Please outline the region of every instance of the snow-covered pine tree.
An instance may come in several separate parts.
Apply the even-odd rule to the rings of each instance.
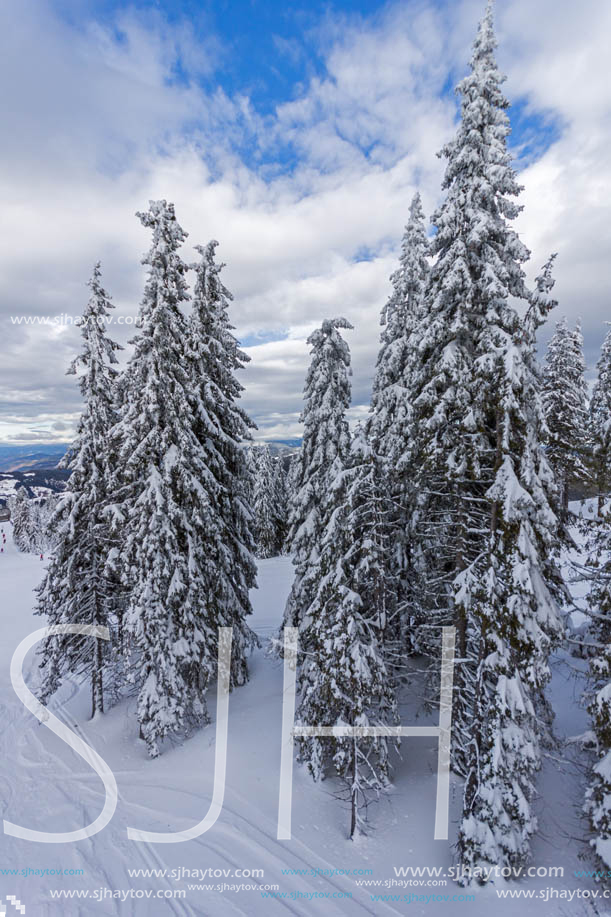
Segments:
[[[395,468],[411,445],[410,430],[410,415],[411,375],[414,369],[418,344],[417,333],[423,314],[423,301],[429,269],[428,259],[430,248],[426,233],[420,195],[416,193],[411,203],[402,243],[399,267],[391,276],[392,292],[382,311],[380,323],[382,327],[381,342],[373,384],[371,405],[367,428],[369,437],[378,455],[383,458],[386,465]]]
[[[574,330],[569,328],[565,318],[556,324],[556,330],[549,344],[545,361],[543,379],[543,400],[548,431],[547,454],[558,478],[560,495],[558,513],[564,525],[568,519],[569,488],[573,481],[582,481],[587,477],[586,438],[588,427],[587,394],[585,379],[585,362],[583,354],[583,339],[579,323]]]
[[[386,508],[380,501],[375,458],[362,431],[357,431],[347,470],[338,457],[334,463],[335,476],[330,485],[327,523],[320,539],[313,600],[302,623],[304,634],[299,648],[308,647],[299,657],[298,680],[300,697],[295,720],[306,725],[385,726],[396,724],[396,701],[392,680],[385,661],[384,632],[388,615],[392,611],[395,591],[386,571],[386,555],[389,549],[389,530]],[[350,837],[357,835],[362,824],[361,811],[371,792],[377,793],[388,784],[388,740],[384,737],[307,737],[300,740],[300,755],[315,780],[321,779],[331,766],[347,787],[351,806]]]
[[[140,730],[151,756],[159,754],[159,742],[172,732],[208,721],[205,697],[209,676],[215,669],[216,622],[207,617],[211,568],[217,560],[209,532],[218,533],[218,512],[214,502],[218,485],[209,464],[211,452],[204,450],[195,425],[207,415],[207,406],[199,403],[192,379],[189,340],[189,323],[181,308],[189,298],[185,276],[188,268],[178,251],[186,236],[176,219],[173,204],[151,200],[148,212],[137,214],[143,225],[153,231],[152,247],[142,261],[149,269],[139,316],[140,330],[122,382],[122,416],[114,431],[121,473],[116,500],[110,512],[122,543],[114,561],[128,595],[124,626],[129,649],[130,677],[137,687]]]
[[[413,487],[414,473],[412,455],[415,437],[413,411],[414,377],[419,356],[420,325],[423,320],[424,296],[429,270],[430,245],[426,233],[420,195],[416,193],[411,203],[402,243],[399,267],[391,276],[392,292],[381,313],[381,342],[373,385],[370,413],[367,424],[367,435],[380,462],[380,485],[394,505],[394,535],[387,565],[389,575],[396,577],[399,590],[401,614],[394,624],[397,634],[405,644],[408,619],[414,617],[413,560],[410,556],[416,492]]]
[[[589,607],[593,614],[590,626],[590,642],[595,649],[595,653],[590,662],[590,697],[588,708],[597,742],[598,760],[593,769],[586,795],[586,808],[590,821],[593,834],[593,845],[606,870],[611,867],[611,505],[608,497],[600,500],[598,517],[594,520],[588,560],[590,584]],[[603,473],[608,481],[611,476],[611,462]]]
[[[287,535],[286,544],[287,550],[291,551],[290,536],[290,521],[291,509],[294,499],[299,487],[300,467],[300,450],[290,454],[288,458],[288,465],[286,471],[286,487],[288,496],[287,519]]]
[[[268,445],[254,447],[251,451],[254,469],[254,475],[252,491],[252,505],[257,556],[263,558],[269,558],[279,553],[277,549],[278,537],[277,532],[275,495],[274,491],[275,479],[275,471]]]
[[[366,427],[358,425],[352,438],[346,481],[348,509],[348,523],[351,535],[351,541],[346,557],[351,568],[355,588],[361,597],[369,619],[374,627],[377,640],[391,668],[399,662],[404,652],[404,646],[393,643],[397,630],[393,625],[398,609],[398,576],[389,568],[388,559],[392,552],[393,541],[396,536],[395,512],[385,486],[387,480],[380,458],[376,455],[367,435]]]
[[[243,387],[235,375],[250,359],[238,346],[229,317],[229,306],[233,297],[221,281],[220,274],[224,264],[214,261],[218,242],[213,240],[205,246],[195,246],[202,259],[192,266],[196,273],[192,312],[188,325],[188,351],[192,410],[195,424],[194,431],[204,456],[206,475],[202,482],[207,495],[202,517],[202,542],[205,552],[203,590],[193,592],[193,603],[200,602],[208,649],[213,651],[213,664],[216,671],[218,627],[233,627],[230,687],[244,684],[248,679],[247,654],[259,641],[245,620],[252,612],[248,591],[256,585],[256,564],[254,556],[253,514],[248,500],[247,461],[243,443],[251,439],[250,430],[256,426],[239,403]],[[202,678],[197,666],[192,674],[195,679]]]
[[[595,383],[590,404],[589,427],[592,447],[591,466],[592,476],[595,482],[598,495],[598,512],[600,517],[604,500],[611,488],[611,330],[608,331],[603,344],[600,358],[597,365],[597,379]]]
[[[42,695],[45,699],[55,692],[66,675],[86,675],[91,684],[92,716],[104,711],[104,686],[106,670],[114,663],[117,639],[117,620],[112,587],[108,580],[105,562],[112,547],[109,526],[104,515],[111,493],[113,470],[110,431],[117,419],[115,408],[116,369],[118,344],[109,338],[106,331],[106,320],[114,307],[102,285],[99,261],[89,282],[91,295],[83,314],[82,329],[83,351],[71,364],[68,373],[74,374],[82,367],[79,383],[84,405],[77,429],[77,435],[69,453],[68,466],[71,472],[66,493],[62,495],[51,523],[54,533],[55,547],[38,594],[37,614],[45,615],[49,625],[82,624],[108,626],[112,634],[110,643],[81,635],[60,635],[48,638],[42,645],[40,666],[43,672]]]
[[[252,503],[257,470],[256,454],[255,451],[256,447],[249,443],[244,448],[245,459],[244,464],[244,492],[248,505],[252,507]],[[254,527],[254,519],[253,521],[253,529]]]
[[[22,486],[17,489],[15,494],[9,498],[8,503],[11,514],[12,530],[14,542],[19,551],[26,553],[37,552],[37,535],[32,512],[32,500],[29,496],[26,488]]]
[[[282,455],[278,455],[273,462],[273,475],[272,484],[274,515],[276,538],[276,556],[286,552],[288,529],[288,518],[289,494],[287,470]]]
[[[515,199],[520,192],[506,142],[510,129],[496,58],[492,6],[490,2],[476,36],[469,75],[457,86],[461,99],[461,120],[455,138],[441,150],[447,164],[443,183],[447,196],[432,218],[437,230],[432,245],[435,257],[426,291],[426,321],[421,328],[420,357],[414,382],[416,435],[413,463],[418,470],[415,485],[419,498],[415,538],[425,573],[423,591],[428,603],[427,624],[457,626],[457,654],[461,661],[456,671],[453,716],[452,766],[465,777],[470,770],[472,725],[477,699],[482,648],[481,631],[487,608],[479,586],[493,564],[498,542],[492,536],[497,500],[493,496],[507,447],[502,439],[508,426],[499,399],[513,390],[502,375],[502,362],[513,350],[518,327],[515,301],[532,304],[533,296],[526,286],[523,266],[530,255],[509,222],[521,212]],[[525,435],[512,434],[513,463],[516,470],[523,459],[520,449],[536,449]],[[440,670],[436,659],[433,672]]]
[[[541,446],[546,431],[535,352],[536,332],[555,302],[550,295],[553,284],[551,273],[552,257],[538,279],[525,320],[520,320],[513,307],[498,305],[504,319],[485,370],[494,382],[496,430],[495,478],[487,496],[492,502],[489,535],[482,557],[471,565],[463,579],[479,648],[479,654],[463,817],[458,844],[460,862],[472,869],[490,865],[520,867],[530,858],[529,840],[537,825],[530,807],[534,776],[540,765],[540,717],[542,692],[550,676],[548,661],[551,646],[558,641],[562,630],[557,606],[563,592],[561,576],[553,560],[558,548],[558,522],[551,505],[555,496],[554,477]]]
[[[590,588],[588,605],[593,614],[590,625],[590,642],[595,649],[590,664],[590,701],[588,707],[597,741],[599,759],[593,769],[586,796],[586,808],[594,835],[593,846],[606,870],[611,866],[611,504],[609,491],[611,484],[611,330],[605,338],[597,368],[598,373],[590,405],[590,428],[593,447],[592,454],[592,472],[598,494],[598,513],[592,524],[588,561]]]
[[[344,317],[324,321],[321,327],[312,333],[308,339],[312,359],[308,370],[304,391],[304,405],[300,420],[304,426],[302,446],[296,461],[293,479],[295,490],[291,497],[289,541],[293,555],[295,579],[285,608],[283,626],[298,627],[306,631],[311,623],[308,610],[314,598],[319,578],[320,546],[333,506],[331,485],[346,464],[350,445],[350,437],[346,414],[350,401],[350,351],[338,329],[352,329],[352,325]]]
[[[31,524],[34,534],[32,549],[37,553],[46,553],[54,547],[55,541],[55,535],[53,531],[53,519],[58,502],[58,496],[53,492],[45,496],[34,498],[30,503]]]
[[[454,624],[457,628],[457,652],[462,662],[457,669],[453,724],[452,763],[457,772],[466,774],[478,649],[465,574],[484,549],[490,528],[490,502],[486,493],[493,483],[496,452],[496,426],[494,380],[489,365],[500,345],[494,336],[512,334],[513,316],[506,298],[527,299],[522,266],[529,254],[508,222],[521,211],[514,199],[520,192],[506,144],[509,124],[505,109],[509,106],[501,91],[502,79],[494,58],[495,41],[490,3],[476,37],[469,75],[457,86],[461,99],[461,121],[454,139],[440,151],[447,162],[443,185],[448,195],[431,219],[437,230],[431,245],[436,259],[431,269],[425,303],[427,318],[420,337],[420,360],[414,377],[416,434],[413,461],[417,471],[416,489],[419,498],[417,540],[425,572],[424,589],[428,625]]]

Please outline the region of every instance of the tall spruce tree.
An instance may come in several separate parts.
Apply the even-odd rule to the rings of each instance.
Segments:
[[[495,42],[490,4],[475,40],[470,73],[458,86],[461,102],[461,121],[455,138],[440,152],[447,162],[443,185],[447,196],[432,219],[437,230],[432,245],[436,259],[432,267],[426,294],[427,321],[422,331],[415,383],[416,455],[418,506],[418,539],[425,570],[426,618],[429,624],[454,624],[457,628],[457,652],[464,662],[457,671],[452,754],[453,767],[465,775],[478,653],[470,590],[465,588],[465,576],[484,548],[489,534],[491,506],[487,493],[493,483],[497,448],[495,379],[491,367],[504,341],[513,333],[514,315],[507,298],[528,299],[521,265],[530,255],[510,225],[521,209],[514,200],[520,192],[506,144],[509,127],[500,76],[494,57]]]
[[[394,603],[394,589],[385,569],[390,540],[386,507],[380,498],[375,459],[362,430],[358,430],[344,469],[337,457],[334,466],[335,475],[330,485],[328,518],[319,543],[319,555],[313,584],[314,598],[308,609],[300,646],[308,649],[299,657],[298,678],[300,698],[296,719],[303,724],[331,726],[384,726],[396,723],[396,698],[386,660],[384,634]],[[350,838],[359,833],[363,820],[361,814],[370,793],[377,793],[388,784],[388,742],[387,737],[307,737],[300,740],[300,759],[306,762],[313,779],[318,780],[331,768],[346,784],[351,807]]]
[[[489,537],[481,559],[472,564],[462,581],[469,598],[479,649],[468,774],[465,786],[464,809],[458,844],[460,861],[473,869],[492,864],[519,867],[530,858],[529,840],[537,825],[529,804],[534,790],[534,776],[540,765],[540,728],[538,721],[544,711],[541,694],[550,676],[548,657],[562,630],[557,608],[563,593],[562,580],[555,562],[558,523],[552,507],[555,492],[553,474],[541,446],[546,430],[540,390],[541,380],[535,357],[536,332],[555,303],[550,294],[553,284],[551,273],[552,258],[543,268],[524,321],[514,312],[512,338],[502,340],[490,366],[497,394],[495,479],[487,495],[492,501]]]
[[[255,425],[238,402],[243,389],[235,374],[250,358],[241,350],[234,335],[228,312],[233,296],[219,278],[223,265],[214,261],[218,242],[213,240],[205,246],[195,246],[202,259],[192,266],[196,272],[192,314],[188,325],[189,339],[188,349],[191,397],[195,434],[205,459],[206,475],[202,480],[206,494],[201,536],[205,552],[203,594],[199,583],[192,600],[199,603],[206,630],[206,643],[213,654],[212,665],[216,665],[219,626],[233,626],[230,686],[243,685],[248,679],[247,653],[259,641],[245,620],[252,612],[248,591],[256,585],[256,563],[254,557],[253,515],[248,498],[246,455],[242,444],[251,438],[250,431]],[[201,677],[196,665],[193,677]]]
[[[588,558],[590,587],[588,604],[592,614],[590,626],[590,641],[595,650],[590,662],[590,697],[588,707],[597,741],[598,759],[593,769],[586,795],[586,810],[589,816],[593,835],[593,845],[605,868],[611,866],[611,577],[611,507],[609,490],[611,485],[611,331],[606,335],[598,365],[598,373],[590,405],[590,427],[592,442],[592,471],[598,494],[598,512],[591,531]]]
[[[346,555],[355,589],[361,597],[364,611],[375,630],[376,639],[389,663],[395,653],[401,653],[404,648],[393,643],[396,632],[393,622],[397,615],[398,575],[389,568],[388,559],[392,552],[392,544],[396,534],[394,507],[388,498],[382,463],[372,446],[364,426],[358,425],[352,438],[348,466],[345,474],[348,527],[350,534]]]
[[[255,447],[251,451],[253,467],[252,504],[257,556],[263,558],[269,558],[279,553],[278,548],[277,516],[275,487],[276,481],[276,474],[268,445]]]
[[[572,481],[583,481],[587,476],[587,441],[588,426],[587,393],[585,379],[585,362],[583,354],[583,339],[579,325],[574,329],[569,328],[565,318],[557,323],[555,332],[549,344],[545,361],[543,380],[543,400],[548,431],[547,446],[548,457],[557,475],[559,484],[559,516],[564,524],[568,518],[569,490]]]
[[[333,508],[331,485],[346,464],[350,445],[350,437],[346,414],[350,401],[350,355],[348,346],[338,329],[351,329],[352,325],[344,317],[325,321],[308,339],[312,356],[304,391],[304,407],[300,418],[304,428],[302,446],[297,460],[293,479],[297,490],[292,496],[289,537],[295,569],[295,579],[285,608],[283,626],[299,627],[305,634],[311,623],[309,610],[317,589],[320,559],[320,544]]]
[[[208,682],[215,669],[215,624],[206,617],[214,545],[210,541],[210,530],[218,524],[214,503],[217,481],[210,467],[210,451],[205,451],[195,429],[207,412],[193,387],[189,324],[181,308],[189,299],[185,277],[188,267],[177,252],[186,237],[175,216],[173,204],[151,200],[148,212],[137,214],[143,225],[153,231],[152,247],[143,260],[149,269],[140,311],[140,332],[124,374],[122,416],[113,433],[118,444],[121,475],[113,517],[122,541],[116,561],[127,593],[126,628],[130,654],[130,675],[138,690],[137,716],[151,757],[159,754],[159,742],[173,732],[208,721],[205,696]],[[206,376],[201,383],[213,385]]]
[[[429,271],[430,244],[427,238],[420,196],[417,192],[412,201],[402,243],[399,267],[391,276],[392,292],[381,314],[382,335],[373,386],[371,406],[367,426],[367,434],[379,464],[379,485],[393,511],[387,521],[395,529],[387,565],[387,574],[396,580],[399,598],[399,611],[391,622],[397,641],[405,648],[408,641],[417,642],[417,632],[410,632],[409,624],[419,616],[413,612],[416,604],[415,561],[411,554],[414,540],[412,526],[416,518],[415,507],[417,496],[413,486],[414,480],[413,451],[415,439],[413,401],[415,376],[419,358],[418,348],[424,319],[424,297]]]
[[[420,359],[415,377],[416,487],[420,495],[418,536],[425,565],[429,624],[457,626],[459,659],[453,717],[453,767],[466,776],[464,820],[458,845],[463,863],[520,863],[527,855],[533,824],[528,799],[539,757],[535,708],[548,675],[547,655],[558,630],[556,598],[560,594],[558,574],[550,557],[555,546],[555,517],[549,503],[553,480],[540,449],[544,425],[537,393],[538,377],[534,359],[534,330],[550,308],[551,262],[547,264],[534,293],[528,291],[522,266],[530,255],[509,223],[521,210],[515,200],[520,191],[507,148],[509,122],[494,53],[496,45],[490,3],[476,36],[469,75],[459,84],[462,117],[455,139],[444,148],[446,198],[432,218],[437,230],[433,242],[434,260],[426,295],[427,318],[420,341]],[[514,304],[517,299],[528,306],[527,327],[522,327]]]
[[[68,466],[71,472],[66,493],[61,498],[51,522],[56,544],[38,594],[37,614],[45,615],[49,625],[82,624],[108,626],[111,632],[111,643],[81,635],[59,635],[47,638],[41,649],[43,674],[42,695],[44,700],[55,692],[66,675],[86,675],[91,684],[92,716],[104,711],[104,685],[106,672],[116,662],[118,621],[114,590],[108,574],[107,559],[113,545],[105,513],[111,494],[114,472],[110,432],[117,419],[115,397],[117,376],[115,351],[122,349],[106,335],[106,321],[113,306],[101,283],[101,269],[98,261],[89,282],[91,295],[82,318],[83,351],[71,364],[68,373],[74,375],[81,366],[80,388],[84,403],[76,438],[69,453]]]
[[[601,516],[604,499],[611,488],[611,329],[605,337],[600,358],[597,365],[597,379],[595,383],[590,404],[589,421],[590,439],[592,448],[591,463],[592,476],[595,482],[598,495],[598,512]]]

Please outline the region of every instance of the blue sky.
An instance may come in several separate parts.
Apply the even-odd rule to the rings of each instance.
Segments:
[[[220,78],[228,93],[246,92],[261,111],[270,113],[277,103],[293,98],[296,86],[314,73],[324,73],[324,61],[319,44],[321,29],[327,19],[350,21],[375,17],[385,4],[374,2],[313,2],[297,5],[261,0],[223,0],[219,2],[199,2],[195,0],[144,2],[139,0],[128,5],[146,16],[157,11],[172,27],[188,21],[198,41],[205,43],[211,34],[220,41],[218,51],[221,72],[215,71],[214,79]],[[127,8],[125,3],[102,0],[78,3],[58,1],[54,5],[60,15],[78,28],[86,18],[94,18],[114,28],[117,16]],[[180,67],[175,75],[180,78]]]
[[[336,35],[346,29],[375,27],[396,4],[345,0],[333,2],[314,2],[295,6],[261,0],[227,0],[203,3],[192,0],[122,3],[112,0],[56,1],[54,5],[59,15],[79,30],[93,19],[110,29],[119,42],[126,40],[126,35],[117,22],[128,7],[153,22],[156,17],[171,28],[189,27],[195,41],[211,49],[212,62],[203,73],[197,73],[197,62],[178,53],[167,79],[184,85],[193,81],[209,92],[219,85],[231,97],[241,95],[248,98],[260,116],[272,118],[278,106],[299,97],[312,79],[325,77],[325,54]],[[558,136],[560,128],[552,111],[534,110],[526,98],[513,99],[511,116],[512,128],[511,146],[521,165],[542,154]],[[273,150],[255,148],[247,135],[238,147],[245,162],[266,174],[293,170],[300,160],[290,144],[274,144]],[[451,100],[455,98],[455,84],[462,74],[456,68],[449,68],[440,96]],[[453,0],[437,0],[432,4],[442,16],[451,11]],[[423,4],[417,0],[407,0],[401,5],[405,11],[420,9]]]
[[[4,269],[0,281],[0,317],[5,333],[0,373],[0,443],[69,440],[79,411],[78,389],[64,371],[79,345],[77,329],[14,326],[11,315],[81,314],[93,261],[101,257],[104,281],[122,316],[135,316],[144,281],[140,259],[149,241],[134,215],[152,197],[174,200],[178,218],[190,235],[183,257],[193,259],[191,245],[218,238],[220,257],[227,262],[224,278],[235,297],[232,319],[252,359],[243,376],[245,406],[256,417],[262,436],[279,439],[298,435],[301,391],[308,360],[306,335],[326,316],[343,313],[352,323],[354,416],[366,411],[379,334],[378,315],[386,299],[411,196],[420,189],[427,214],[438,204],[443,165],[435,154],[454,132],[457,113],[454,85],[465,73],[483,0],[411,0],[381,3],[193,2],[118,3],[107,0],[25,0],[0,12],[0,77],[11,90],[0,99],[4,138],[0,156],[3,209],[0,230]],[[558,316],[582,317],[591,375],[608,316],[611,165],[611,94],[605,37],[611,31],[611,7],[603,0],[538,0],[535,13],[531,0],[497,0],[498,63],[508,76],[505,91],[511,103],[512,147],[524,187],[518,230],[532,252],[531,278],[551,251],[557,251]],[[117,328],[115,336],[125,344],[129,331]]]

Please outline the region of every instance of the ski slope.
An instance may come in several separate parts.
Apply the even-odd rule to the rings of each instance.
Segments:
[[[115,917],[189,917],[193,915],[325,915],[461,914],[582,915],[595,913],[587,902],[498,899],[498,889],[596,889],[593,884],[573,878],[573,871],[589,868],[578,856],[588,849],[576,839],[585,835],[580,813],[584,781],[582,756],[576,743],[549,750],[540,782],[540,831],[534,847],[535,866],[564,866],[565,876],[505,884],[502,879],[483,888],[462,889],[451,881],[442,886],[395,888],[356,885],[365,878],[330,873],[334,870],[371,870],[365,881],[395,880],[394,866],[449,868],[454,863],[451,843],[433,840],[437,752],[434,738],[404,739],[391,791],[369,809],[370,835],[353,843],[347,839],[348,811],[333,780],[315,786],[302,768],[295,767],[293,797],[293,839],[277,841],[283,663],[265,653],[265,646],[251,657],[251,682],[230,695],[228,760],[225,799],[219,820],[206,835],[181,844],[142,844],[127,839],[127,827],[170,833],[189,827],[203,819],[211,799],[215,745],[214,724],[185,741],[171,745],[158,760],[149,760],[138,736],[132,701],[128,700],[95,721],[90,720],[88,688],[69,681],[52,704],[52,710],[93,747],[111,767],[119,784],[119,803],[111,823],[91,839],[65,844],[40,844],[0,834],[0,901],[13,894],[26,908],[26,917],[56,917],[60,915]],[[55,832],[73,830],[94,821],[105,801],[101,780],[80,757],[25,710],[10,686],[9,663],[18,642],[44,623],[31,612],[44,563],[36,556],[17,553],[6,522],[7,543],[0,558],[1,619],[0,668],[0,804],[3,818],[25,827]],[[264,639],[276,632],[293,575],[290,560],[284,557],[259,562],[259,589],[253,593],[254,628]],[[585,664],[563,656],[554,661],[553,695],[559,736],[574,736],[588,728],[572,669]],[[372,901],[372,894],[475,895],[476,901]],[[102,890],[170,894],[184,889],[183,898],[91,897]],[[224,869],[223,877],[173,878],[162,871]],[[462,797],[459,782],[452,784],[451,830],[455,835]],[[36,657],[30,652],[24,669],[27,684],[36,691]],[[50,891],[89,892],[88,898],[52,899]],[[286,875],[286,870],[327,870],[327,875]],[[257,878],[235,877],[235,870],[264,870]],[[271,884],[286,898],[262,897]],[[130,876],[128,870],[158,870],[158,875]],[[27,870],[57,870],[64,874],[21,874]],[[405,724],[414,723],[414,711],[401,713]],[[83,870],[81,875],[66,875],[66,870]],[[597,914],[607,913],[599,900]]]

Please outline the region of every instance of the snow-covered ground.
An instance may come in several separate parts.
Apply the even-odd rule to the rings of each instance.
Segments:
[[[283,664],[260,649],[252,657],[250,684],[231,693],[226,793],[221,815],[210,831],[197,839],[177,844],[140,844],[127,839],[127,827],[163,832],[177,831],[199,822],[207,812],[211,797],[215,747],[214,725],[171,747],[158,760],[148,760],[129,700],[94,722],[89,719],[89,692],[74,683],[67,684],[52,708],[108,762],[117,778],[120,799],[112,822],[92,839],[64,844],[40,844],[4,835],[0,836],[0,901],[13,894],[26,908],[26,917],[58,915],[140,917],[183,915],[301,915],[420,914],[579,915],[607,913],[600,897],[595,911],[584,898],[501,899],[498,890],[581,892],[601,889],[573,873],[593,866],[579,856],[587,852],[580,812],[584,787],[583,756],[575,743],[548,750],[539,785],[540,830],[534,845],[534,867],[563,867],[564,877],[541,877],[505,884],[502,879],[483,888],[464,889],[442,878],[397,877],[395,867],[448,868],[454,864],[452,842],[433,841],[437,752],[434,738],[404,739],[392,790],[369,809],[370,834],[354,843],[347,839],[348,813],[332,780],[315,786],[302,768],[294,768],[293,839],[277,841]],[[102,809],[104,794],[100,779],[70,748],[26,711],[14,693],[9,678],[9,661],[19,641],[43,624],[33,613],[34,593],[44,567],[38,556],[19,554],[12,544],[9,524],[3,524],[8,540],[0,559],[1,628],[0,659],[0,710],[1,714],[0,793],[3,818],[24,827],[55,832],[73,830],[93,821]],[[289,558],[260,561],[253,626],[264,639],[276,631],[293,574]],[[586,664],[564,655],[555,659],[552,692],[558,737],[571,737],[587,729],[587,718],[579,703],[581,687],[573,672]],[[452,785],[451,834],[455,835],[462,797],[459,782]],[[225,870],[225,874],[176,879],[162,872],[181,870]],[[37,659],[32,651],[25,664],[26,681],[35,688]],[[138,891],[168,894],[185,889],[186,898],[125,897]],[[52,899],[55,890],[90,892],[88,898]],[[356,885],[360,882],[411,881],[435,885]],[[264,870],[256,879],[235,876],[236,870]],[[157,876],[130,876],[128,870],[161,870]],[[402,901],[373,901],[375,895],[406,896]],[[440,900],[474,894],[476,901]],[[264,886],[287,897],[265,897]],[[339,875],[338,871],[371,870],[359,875]],[[282,873],[290,869],[308,871],[300,876]],[[413,712],[405,711],[404,723],[413,722]],[[82,870],[82,875],[65,875],[67,870]]]

